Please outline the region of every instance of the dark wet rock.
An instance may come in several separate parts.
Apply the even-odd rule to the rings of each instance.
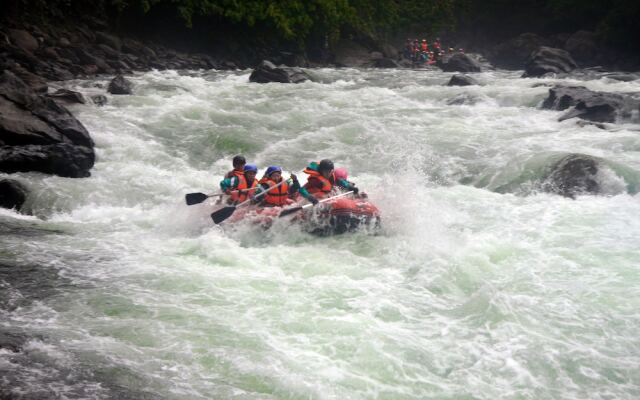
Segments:
[[[4,145],[0,146],[0,172],[37,171],[72,177],[87,177],[94,161],[93,141],[85,128],[67,109],[50,98],[37,94],[15,75],[9,71],[5,71],[0,77],[0,142]]]
[[[78,178],[90,176],[89,170],[92,168],[95,161],[95,155],[93,149],[85,146],[74,145],[67,143],[56,143],[58,144],[44,145],[0,146],[0,171],[11,173],[34,171],[66,177]]]
[[[447,85],[448,86],[460,86],[479,85],[479,82],[473,78],[469,76],[461,74],[455,74],[457,75],[453,75]]]
[[[375,51],[373,52],[368,48],[351,40],[342,39],[337,43],[334,49],[334,59],[337,66],[342,67],[367,67],[372,66],[375,61],[384,57],[380,52]]]
[[[462,93],[447,101],[446,104],[449,105],[473,105],[477,103],[479,99],[475,96],[469,94],[463,93]]]
[[[96,31],[95,34],[96,40],[99,44],[103,44],[108,46],[113,49],[119,49],[121,48],[121,44],[120,40],[116,37],[110,34],[104,32]]]
[[[24,30],[16,29],[9,29],[9,37],[12,43],[17,47],[24,51],[31,53],[35,52],[38,49],[39,45],[38,41],[28,32]]]
[[[95,95],[91,96],[91,99],[94,104],[98,106],[102,106],[106,105],[108,101],[106,96],[102,95]]]
[[[18,334],[4,331],[0,331],[0,349],[5,349],[15,353],[19,352],[22,348],[28,339],[28,338],[23,335]],[[7,397],[7,399],[12,399],[12,397]],[[15,397],[16,399],[19,397]]]
[[[48,89],[48,85],[45,79],[39,76],[34,74],[23,68],[18,66],[14,66],[10,68],[13,74],[14,74],[32,90],[37,93],[46,93]]]
[[[606,78],[618,81],[625,82],[629,82],[634,81],[640,79],[640,76],[633,74],[629,74],[617,73],[615,74],[608,74],[607,73]]]
[[[61,101],[72,104],[85,104],[86,102],[82,94],[78,92],[65,89],[58,89],[57,91],[47,95],[56,100]]]
[[[15,180],[9,179],[0,180],[0,207],[11,209],[14,208],[19,210],[26,199],[28,193],[26,188],[19,182]]]
[[[383,43],[381,47],[384,57],[396,60],[398,59],[399,53],[397,49],[392,45],[388,43]]]
[[[383,58],[375,60],[374,65],[377,68],[401,68],[400,64],[394,59],[388,58]]]
[[[125,95],[132,94],[132,90],[133,84],[122,76],[123,75],[118,75],[110,81],[107,89],[109,93],[119,95]]]
[[[265,60],[260,63],[260,65],[251,73],[249,80],[250,82],[263,83],[275,82],[284,83],[299,83],[312,79],[306,72],[298,68],[282,67],[277,67],[269,61]]]
[[[105,44],[100,44],[96,47],[99,49],[103,52],[105,56],[112,58],[118,58],[120,53],[111,47]]]
[[[578,195],[591,194],[598,194],[602,191],[596,178],[599,168],[599,163],[595,158],[581,154],[572,154],[564,157],[551,167],[551,169],[542,186],[544,191],[561,195],[565,197],[574,198]]]
[[[61,47],[70,47],[71,45],[71,43],[68,38],[62,37],[58,40],[58,45]]]
[[[582,65],[594,65],[601,60],[601,52],[597,43],[596,34],[593,32],[581,30],[571,35],[567,40],[564,47],[571,55],[572,57]]]
[[[498,68],[511,69],[515,70],[522,69],[531,53],[540,47],[548,44],[548,40],[534,33],[524,33],[516,37],[500,44],[496,46],[489,52],[488,57],[489,61]]]
[[[559,118],[560,121],[576,117],[595,122],[614,122],[618,119],[629,119],[633,117],[634,111],[638,106],[640,101],[629,95],[624,94],[600,92],[595,92],[583,87],[573,87],[557,86],[549,89],[549,95],[543,102],[542,107],[546,109],[561,110],[559,111],[570,109],[567,113]]]
[[[542,76],[548,73],[553,73],[557,74],[570,72],[577,68],[577,65],[568,52],[564,50],[560,49],[542,46],[531,54],[525,65],[525,71],[522,77],[537,77]]]
[[[465,54],[457,53],[447,58],[442,62],[438,64],[444,72],[481,72],[482,68],[480,64],[477,61]]]

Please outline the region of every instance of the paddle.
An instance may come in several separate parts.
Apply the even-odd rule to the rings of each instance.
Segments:
[[[281,211],[279,218],[286,216],[301,210],[307,208],[314,206],[314,205],[315,204],[311,203],[303,206],[299,206],[287,209]],[[330,200],[338,198],[354,193],[353,191],[349,191],[341,194],[324,199],[319,201],[317,204],[326,202]]]
[[[253,200],[250,198],[237,205],[228,206],[220,209],[212,213],[211,216],[215,224],[219,224],[231,216],[235,212],[236,208],[242,206]],[[265,194],[269,191],[278,187],[285,183],[288,180],[284,179],[280,183],[256,195],[254,199],[261,196]]]
[[[207,199],[207,198],[214,197],[222,196],[228,193],[224,193],[206,194],[202,193],[189,193],[185,195],[185,200],[187,205],[192,205],[201,203]],[[230,192],[229,193],[236,193],[240,190],[235,190]],[[244,189],[248,191],[250,189]]]

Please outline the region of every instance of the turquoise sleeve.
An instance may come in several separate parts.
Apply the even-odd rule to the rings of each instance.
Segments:
[[[237,185],[237,179],[235,176],[231,178],[226,178],[221,181],[220,183],[220,187],[222,191],[225,191],[236,187]]]

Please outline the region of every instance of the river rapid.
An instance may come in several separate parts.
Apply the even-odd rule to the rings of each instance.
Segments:
[[[70,107],[96,141],[97,161],[89,179],[73,179],[30,173],[15,174],[33,192],[24,207],[32,216],[0,210],[0,341],[16,343],[15,348],[0,348],[0,397],[35,399],[635,399],[640,398],[640,178],[640,125],[635,121],[609,125],[607,131],[571,120],[557,122],[561,112],[538,109],[552,83],[576,84],[607,92],[639,92],[640,82],[620,82],[596,75],[588,79],[520,79],[521,72],[493,71],[474,75],[483,86],[446,87],[450,73],[422,70],[312,69],[318,81],[293,85],[248,83],[249,71],[156,71],[133,76],[135,95],[110,97],[107,106],[81,105]],[[273,163],[299,175],[309,161],[327,157],[350,171],[350,176],[382,211],[382,231],[318,238],[283,223],[266,232],[251,226],[213,226],[209,217],[214,204],[184,205],[186,192],[212,192],[238,152],[262,169]],[[568,198],[539,191],[544,166],[571,152],[602,158],[609,167],[598,174],[605,195]],[[63,86],[89,95],[102,92],[99,80],[65,82]]]

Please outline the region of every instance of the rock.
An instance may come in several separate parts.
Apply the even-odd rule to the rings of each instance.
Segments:
[[[27,189],[19,182],[15,180],[8,179],[0,180],[0,207],[5,208],[11,209],[15,208],[15,209],[19,210],[26,199],[27,193]]]
[[[640,103],[640,101],[629,95],[616,93],[595,92],[583,87],[573,87],[557,86],[549,89],[549,96],[543,101],[542,108],[562,111],[574,107],[558,119],[561,121],[576,117],[595,122],[614,122],[618,119],[633,119],[634,111]]]
[[[91,98],[92,102],[98,106],[103,106],[107,104],[108,100],[106,96],[102,95],[92,95]]]
[[[2,140],[6,144],[14,145],[29,144],[47,144],[61,142],[65,142],[83,146],[93,147],[93,141],[84,127],[67,109],[46,97],[38,95],[28,88],[26,84],[9,71],[5,71],[0,77],[0,130],[3,134]]]
[[[578,154],[570,154],[559,160],[556,164],[552,166],[550,172],[544,181],[542,187],[544,191],[561,195],[565,197],[574,198],[578,195],[587,194],[599,194],[601,190],[600,186],[596,178],[598,171],[598,161],[594,158],[586,155]]]
[[[282,83],[300,83],[311,79],[311,77],[305,72],[298,68],[277,67],[272,63],[270,61],[264,60],[254,70],[250,76],[249,81],[259,83],[279,82]]]
[[[4,331],[0,331],[0,349],[5,349],[15,353],[19,353],[24,345],[28,340],[26,337],[13,333]],[[7,398],[9,399],[13,397],[10,395]]]
[[[525,71],[522,77],[538,77],[550,73],[567,73],[577,68],[577,65],[568,52],[564,50],[560,49],[542,46],[531,54],[525,65]]]
[[[11,173],[20,172],[36,171],[66,177],[77,178],[90,176],[89,170],[91,169],[95,161],[95,154],[92,148],[74,145],[67,143],[58,143],[49,145],[38,145],[34,144],[19,146],[0,146],[0,171]]]
[[[569,37],[564,46],[564,47],[571,55],[576,60],[582,65],[595,65],[600,61],[598,56],[599,54],[599,47],[596,38],[596,33],[582,30],[575,33]]]
[[[625,82],[629,82],[634,81],[640,79],[639,75],[629,74],[613,73],[615,74],[610,74],[606,75],[606,78],[619,81]]]
[[[439,65],[443,71],[448,72],[481,72],[481,65],[476,61],[467,55],[460,53],[456,53],[449,57],[441,63]]]
[[[400,64],[395,60],[390,58],[382,58],[374,61],[374,66],[377,68],[401,68]]]
[[[31,53],[35,52],[38,49],[39,45],[38,41],[28,32],[23,30],[17,29],[9,29],[9,37],[13,44],[17,47],[24,51]]]
[[[541,47],[548,44],[546,39],[534,33],[524,33],[514,38],[499,44],[489,51],[487,57],[492,64],[499,68],[510,69],[515,70],[522,69],[531,53]]]
[[[18,66],[13,66],[15,67],[10,68],[13,73],[32,90],[38,93],[46,93],[48,89],[48,85],[45,79],[41,77],[30,72],[23,68]]]
[[[479,85],[479,82],[477,81],[473,78],[469,76],[461,74],[455,74],[457,75],[453,75],[447,85],[448,86],[460,86]]]
[[[105,55],[106,56],[112,58],[118,58],[120,53],[109,46],[105,44],[100,44],[97,46]]]
[[[372,65],[374,59],[370,50],[361,45],[350,40],[343,39],[337,43],[334,49],[335,64],[342,67],[363,67]]]
[[[0,129],[2,146],[0,148],[0,172],[37,171],[72,177],[88,176],[94,161],[93,141],[84,127],[68,110],[51,99],[36,93],[14,74],[5,70],[0,77]]]
[[[451,99],[446,102],[447,105],[473,105],[477,103],[479,99],[475,96],[464,93],[462,93]]]
[[[98,57],[92,55],[80,48],[76,48],[75,52],[79,60],[83,65],[88,66],[92,66],[92,65],[97,67],[97,71],[109,74],[114,72],[112,68],[102,59]]]
[[[55,100],[59,100],[64,102],[73,104],[74,103],[85,104],[86,102],[84,98],[80,92],[73,91],[66,89],[59,89],[55,92],[47,95]]]
[[[60,57],[56,51],[55,48],[51,47],[47,47],[42,50],[42,54],[48,58],[52,60],[58,60]]]
[[[132,88],[133,84],[122,76],[123,75],[119,75],[112,79],[108,86],[108,92],[112,94],[121,95],[125,95],[132,94]]]
[[[110,34],[104,32],[98,31],[95,34],[96,40],[99,44],[103,44],[117,50],[121,48],[121,44],[120,40],[116,37]]]
[[[382,46],[382,52],[384,56],[384,57],[395,60],[398,59],[399,52],[398,51],[394,46],[388,43],[384,43]]]
[[[67,38],[63,37],[61,37],[58,42],[58,44],[60,47],[64,47],[66,48],[71,46],[71,42]]]

